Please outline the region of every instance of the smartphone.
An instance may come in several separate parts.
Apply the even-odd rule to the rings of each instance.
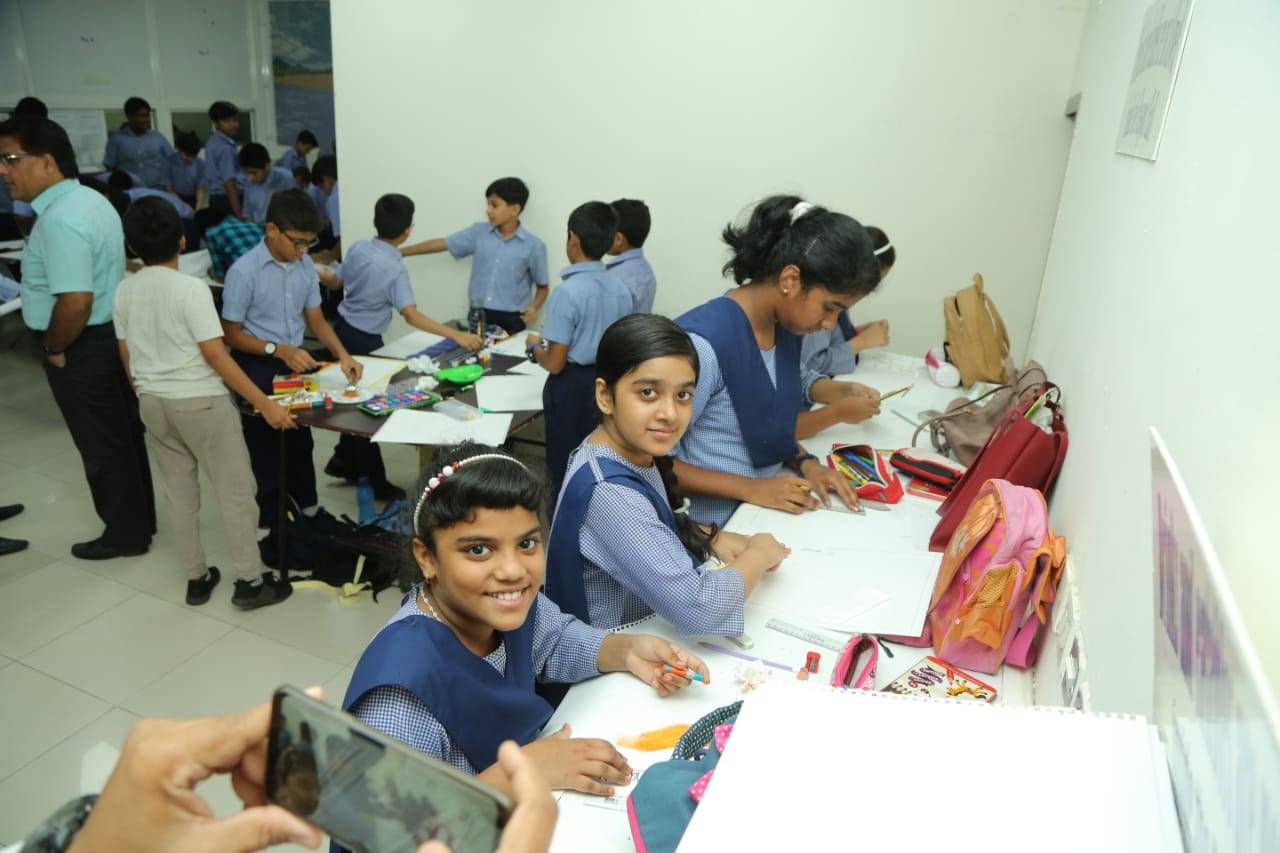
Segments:
[[[455,853],[493,853],[512,808],[508,797],[473,778],[382,733],[291,686],[282,686],[274,693],[266,778],[267,798],[327,832],[335,842],[358,853],[413,852],[425,841],[440,840]]]

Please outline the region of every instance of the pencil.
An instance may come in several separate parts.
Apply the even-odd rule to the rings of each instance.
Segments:
[[[912,384],[881,395],[880,398],[881,401],[909,392],[914,386]]]

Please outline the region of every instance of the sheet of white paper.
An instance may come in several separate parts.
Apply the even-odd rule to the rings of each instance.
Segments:
[[[728,527],[729,531],[751,535],[757,533],[770,533],[783,543],[793,548],[803,545],[831,549],[911,550],[916,544],[922,551],[927,549],[927,539],[911,541],[912,529],[908,521],[909,509],[901,503],[887,511],[867,510],[863,515],[835,512],[820,511],[794,515],[775,510],[763,509],[750,517],[744,513],[735,517]]]
[[[479,406],[492,412],[540,411],[543,407],[542,392],[546,377],[516,375],[514,376],[487,376],[477,383],[476,388]]]
[[[544,379],[549,375],[547,370],[541,366],[533,362],[527,361],[513,367],[509,368],[508,372],[521,375],[532,376],[542,376]]]
[[[362,389],[379,390],[385,389],[391,378],[407,366],[403,360],[381,358],[373,356],[357,355],[353,357],[363,365],[363,373],[357,385]],[[314,375],[321,390],[342,390],[348,383],[339,365],[335,363],[326,367]]]
[[[388,358],[403,359],[415,354],[443,340],[442,336],[419,330],[415,330],[373,351],[373,355]]]
[[[374,442],[418,445],[423,446],[454,444],[467,440],[494,446],[500,445],[506,440],[512,418],[510,413],[484,415],[473,421],[459,421],[439,413],[413,410],[400,410],[392,413],[373,437]]]
[[[812,621],[818,627],[851,633],[856,630],[860,619],[867,612],[890,600],[888,595],[872,588],[862,588],[851,597],[815,610]]]
[[[526,349],[526,338],[529,331],[525,331],[516,334],[491,347],[490,351],[494,353],[519,357],[524,357]]]

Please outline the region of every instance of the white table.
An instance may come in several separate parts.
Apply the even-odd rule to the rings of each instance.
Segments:
[[[734,675],[740,660],[697,646],[698,639],[738,651],[733,641],[723,637],[681,638],[667,621],[653,617],[628,630],[660,635],[698,653],[713,672],[710,685],[694,684],[671,697],[661,698],[630,674],[614,673],[574,685],[546,728],[548,734],[569,722],[575,736],[615,740],[621,735],[632,735],[678,723],[690,724],[707,712],[740,698]],[[869,424],[835,426],[802,443],[808,450],[824,458],[834,441],[864,443],[882,449],[909,446],[913,428],[892,412],[915,419],[921,409],[944,409],[947,402],[963,394],[963,389],[941,389],[931,383],[921,360],[888,355],[864,359],[855,376],[839,377],[865,383],[884,393],[914,382],[913,391],[885,402],[881,415]],[[629,853],[633,850],[625,807],[626,789],[610,800],[568,792],[559,793],[560,816],[552,846],[553,851],[613,851]],[[764,627],[767,621],[779,615],[749,601],[745,609],[745,634],[755,645],[745,653],[798,667],[809,650],[821,653],[821,669],[814,679],[827,684],[838,654]],[[1031,674],[1005,666],[996,674],[979,676],[997,689],[1000,704],[1031,704]],[[908,494],[891,512],[909,516],[920,550],[927,551],[927,535],[936,521],[937,503]],[[933,649],[892,645],[893,659],[881,651],[875,685],[882,688]],[[725,527],[729,530],[774,511],[743,504]],[[636,768],[669,758],[669,750],[646,753],[623,749]],[[888,525],[891,513],[869,511],[866,516],[850,520],[850,525]],[[855,539],[842,537],[839,547],[848,551]],[[796,720],[797,738],[805,738],[803,721]],[[778,574],[779,582],[787,579],[785,563]]]

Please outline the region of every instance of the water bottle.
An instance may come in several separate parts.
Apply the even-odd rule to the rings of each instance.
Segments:
[[[367,476],[362,475],[358,479],[356,495],[358,511],[358,524],[364,524],[370,521],[376,514],[374,502],[374,491]]]
[[[484,306],[483,300],[471,300],[469,311],[467,317],[468,331],[482,338],[485,336],[486,322]]]

